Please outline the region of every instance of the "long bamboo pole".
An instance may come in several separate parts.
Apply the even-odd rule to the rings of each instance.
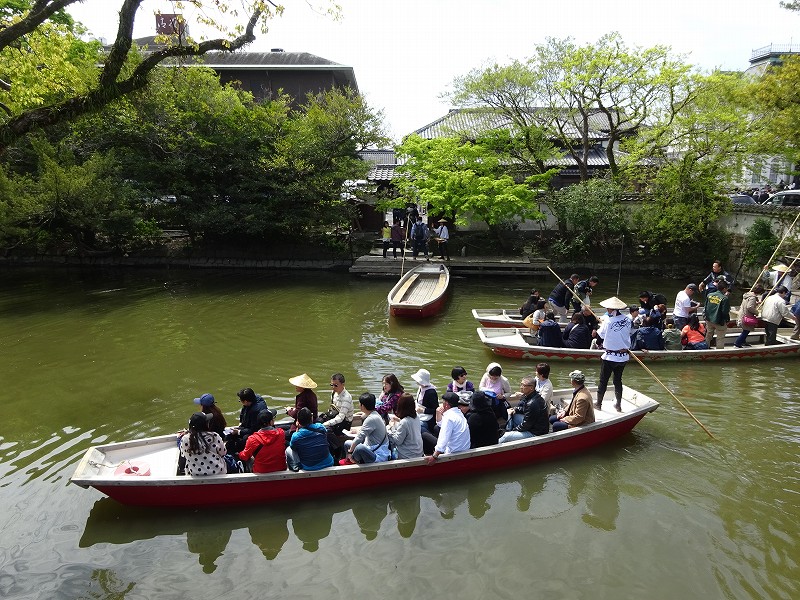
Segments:
[[[778,244],[775,249],[769,260],[767,261],[767,265],[771,264],[784,242],[791,232],[800,217],[800,213],[799,211],[791,225],[787,230],[783,237]],[[749,291],[752,292],[758,280],[756,280],[751,287]],[[794,265],[794,260],[791,264]],[[770,289],[770,294],[772,291]],[[777,279],[776,282],[777,285]]]
[[[630,351],[629,356],[633,357],[644,370],[660,385],[664,388],[667,392],[683,409],[712,439],[715,439],[713,435],[673,393],[632,351]],[[548,270],[557,278],[560,283],[564,281],[548,266],[547,266]],[[585,306],[583,302],[573,291],[572,294],[576,298]]]

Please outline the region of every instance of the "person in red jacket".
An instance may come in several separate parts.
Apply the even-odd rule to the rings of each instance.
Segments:
[[[286,470],[285,447],[285,438],[283,430],[275,427],[274,420],[277,412],[267,409],[260,412],[258,416],[258,424],[260,429],[250,435],[247,439],[244,450],[238,453],[238,459],[245,462],[253,458],[252,473],[265,473]]]

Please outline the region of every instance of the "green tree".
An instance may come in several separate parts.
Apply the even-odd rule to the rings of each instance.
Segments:
[[[6,119],[0,123],[0,148],[4,148],[18,138],[35,129],[47,127],[97,110],[121,97],[145,86],[153,69],[167,59],[200,56],[210,51],[231,51],[241,48],[255,39],[254,29],[259,25],[265,27],[267,21],[280,7],[273,9],[270,2],[255,0],[244,1],[241,13],[222,2],[192,1],[193,5],[200,10],[204,24],[220,29],[224,36],[212,40],[196,41],[185,34],[185,29],[178,27],[173,35],[159,36],[158,41],[165,45],[134,64],[130,62],[134,20],[143,0],[124,0],[119,11],[119,25],[117,37],[104,57],[98,73],[82,86],[67,85],[59,88],[41,104],[14,103],[0,92],[0,101],[7,106]],[[15,88],[43,89],[47,87],[45,80],[58,80],[61,65],[66,66],[50,50],[42,57],[48,68],[32,71],[26,67],[28,62],[13,60],[29,48],[45,47],[42,37],[64,35],[67,45],[73,44],[72,32],[59,29],[54,22],[64,9],[78,0],[30,0],[26,2],[15,2],[7,11],[0,13],[0,58],[6,66],[0,87],[7,94],[25,95]],[[238,18],[240,14],[247,15],[244,23],[229,30],[222,25],[224,16]]]
[[[532,219],[539,220],[544,218],[536,202],[538,190],[548,185],[553,172],[528,176],[524,182],[517,182],[507,171],[498,154],[491,147],[494,137],[487,146],[480,138],[473,142],[450,138],[427,140],[411,134],[396,150],[398,155],[407,159],[398,171],[406,176],[399,179],[399,189],[404,200],[427,204],[429,211],[453,216],[456,224],[464,224],[470,219],[483,221],[502,240],[501,229],[516,220]]]
[[[781,64],[769,68],[765,74],[755,85],[755,95],[758,111],[753,113],[758,115],[763,127],[759,138],[760,148],[763,154],[775,154],[785,156],[795,163],[800,163],[800,56],[786,56]]]
[[[483,70],[476,70],[454,81],[453,102],[463,106],[487,106],[501,112],[520,128],[537,125],[576,161],[582,181],[588,179],[590,152],[596,146],[599,134],[608,139],[604,147],[612,175],[617,176],[620,169],[617,156],[619,142],[650,123],[667,119],[681,109],[690,68],[680,56],[674,56],[668,47],[628,48],[617,33],[603,35],[595,44],[577,46],[569,39],[548,39],[546,43],[537,45],[533,56],[525,61],[514,61],[508,65],[495,65]]]
[[[39,171],[34,177],[28,174],[3,176],[0,185],[0,239],[5,248],[22,247],[34,251],[58,251],[73,250],[79,253],[107,248],[123,249],[138,236],[136,211],[131,208],[131,190],[116,176],[114,154],[94,154],[78,165],[70,151],[57,149],[42,139],[35,139],[32,144],[39,157]]]
[[[610,255],[618,251],[621,237],[628,231],[628,216],[620,203],[620,186],[609,178],[595,178],[572,185],[550,193],[546,201],[558,222],[560,238],[551,245],[551,252],[555,257],[575,259]]]

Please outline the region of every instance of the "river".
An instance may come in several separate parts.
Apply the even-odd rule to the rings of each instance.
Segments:
[[[625,382],[662,402],[660,409],[643,420],[632,434],[588,454],[476,477],[275,506],[236,505],[200,510],[131,509],[68,482],[77,461],[89,445],[172,432],[183,427],[194,408],[192,398],[210,391],[232,421],[239,412],[235,392],[247,385],[266,395],[270,405],[290,404],[295,393],[287,378],[305,372],[317,381],[322,402],[330,374],[341,370],[352,393],[379,392],[381,375],[393,371],[408,389],[417,368],[429,368],[438,387],[446,386],[452,366],[464,365],[475,383],[493,356],[479,345],[470,308],[520,305],[532,284],[549,292],[553,282],[503,279],[454,279],[452,298],[442,316],[421,323],[390,320],[385,299],[392,282],[329,273],[31,270],[0,271],[0,377],[4,418],[0,423],[0,597],[5,599],[300,598],[521,598],[800,598],[798,443],[800,439],[800,369],[796,360],[726,365],[656,365],[656,373],[716,437],[712,441],[645,371],[632,364],[625,370]],[[683,285],[675,280],[622,278],[621,297],[633,303],[643,287],[673,296]],[[513,385],[532,370],[532,362],[499,360]],[[595,301],[616,294],[617,277],[606,276],[596,290]],[[552,363],[555,387],[568,387],[567,374],[575,365]],[[595,383],[599,367],[583,365],[590,383]]]

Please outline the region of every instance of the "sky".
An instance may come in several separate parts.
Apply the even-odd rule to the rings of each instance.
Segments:
[[[449,91],[454,78],[489,65],[532,56],[534,44],[544,43],[547,37],[572,38],[580,45],[593,42],[606,33],[618,31],[628,47],[666,45],[702,70],[745,70],[753,50],[772,44],[800,44],[793,36],[800,23],[800,14],[780,8],[778,0],[576,0],[558,2],[538,0],[337,0],[342,10],[338,21],[314,9],[322,0],[282,0],[286,11],[269,24],[269,31],[245,49],[261,52],[280,47],[288,52],[307,52],[353,68],[360,91],[372,107],[384,112],[387,134],[395,141],[443,116],[452,106],[441,96]],[[86,0],[67,9],[96,36],[114,40],[117,26],[117,13],[122,0]],[[166,0],[144,0],[136,21],[134,37],[154,35],[155,11],[176,12]],[[193,36],[198,37],[199,27],[189,27]],[[191,13],[184,13],[191,24]]]

